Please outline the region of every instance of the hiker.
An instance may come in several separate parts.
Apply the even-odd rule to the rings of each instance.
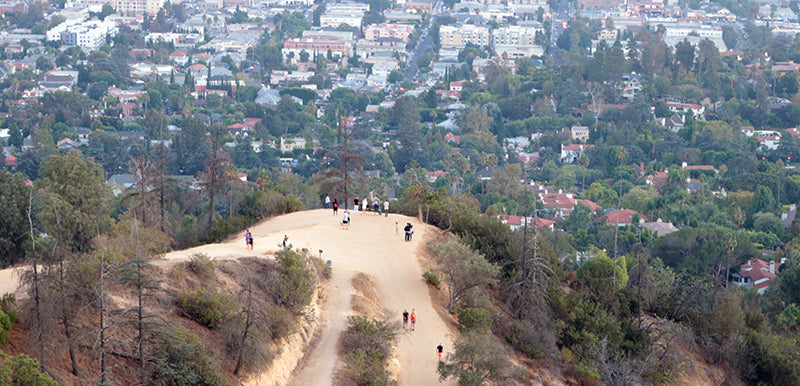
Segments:
[[[349,229],[350,216],[348,211],[346,209],[344,212],[342,223],[342,228],[346,230]]]
[[[354,203],[354,209],[358,215],[359,209],[359,202],[360,204],[359,196],[356,196],[353,201]]]
[[[438,356],[439,361],[442,361],[443,353],[443,346],[441,342],[440,342],[438,346],[436,348]]]
[[[327,209],[330,207],[331,200],[330,199],[329,195],[326,194],[324,201],[324,208]]]
[[[410,223],[406,223],[408,224],[404,227],[405,235],[405,241],[410,241],[412,240],[413,230],[412,231],[413,227]]]
[[[412,309],[412,312],[410,316],[411,324],[411,330],[414,331],[415,329],[415,325],[417,317],[417,316],[414,309]]]
[[[362,201],[362,205],[363,215],[366,215],[367,213],[368,201],[369,200],[365,199]]]
[[[250,229],[247,229],[245,234],[246,248],[251,251],[253,250],[253,239],[252,235],[249,230]]]
[[[290,249],[291,247],[291,242],[289,241],[289,237],[290,236],[286,235],[284,237],[283,243],[282,243],[284,248],[286,249]]]
[[[376,198],[374,198],[373,201],[373,209],[376,214],[380,216],[380,207],[379,200]]]
[[[403,322],[403,328],[406,329],[407,329],[408,322],[409,316],[407,309],[404,309],[403,314],[402,312]]]
[[[334,215],[338,214],[338,210],[339,206],[337,199],[334,199],[333,204],[333,215]]]
[[[388,217],[389,209],[389,203],[388,199],[384,201],[383,206],[383,211],[386,217]]]

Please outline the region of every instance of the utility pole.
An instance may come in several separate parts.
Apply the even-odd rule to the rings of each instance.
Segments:
[[[349,209],[348,208],[348,196],[349,174],[349,166],[348,137],[347,128],[343,117],[340,117],[338,107],[336,113],[339,123],[340,131],[343,131],[344,149],[343,159],[344,165],[344,200],[345,210]],[[353,208],[356,210],[358,208]]]
[[[164,183],[163,179],[164,175],[164,157],[163,128],[164,120],[161,118],[159,136],[160,149],[159,164],[159,178],[160,200],[160,230],[165,233],[164,218]]]
[[[522,257],[522,300],[527,296],[527,282],[528,278],[527,269],[527,244],[528,218],[527,220],[528,212],[528,196],[527,181],[527,169],[525,164],[523,164],[523,176],[524,197],[523,220],[523,234]],[[522,319],[523,315],[523,309],[527,307],[520,306],[518,312],[518,319]]]

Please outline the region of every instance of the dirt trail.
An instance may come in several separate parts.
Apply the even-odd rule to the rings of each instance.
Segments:
[[[346,326],[347,316],[351,315],[350,299],[354,291],[350,281],[357,272],[363,272],[373,277],[382,305],[400,322],[403,309],[416,310],[418,319],[416,331],[400,331],[397,338],[399,375],[399,385],[429,385],[438,383],[436,347],[441,341],[449,353],[453,346],[451,337],[446,326],[433,308],[426,284],[421,279],[422,272],[415,251],[424,244],[425,226],[412,218],[398,215],[381,216],[371,213],[367,215],[352,215],[350,230],[341,230],[341,212],[334,217],[331,210],[312,210],[280,216],[250,228],[254,238],[254,252],[245,250],[243,233],[228,242],[207,245],[171,253],[166,256],[167,260],[183,260],[195,253],[203,252],[214,258],[232,258],[256,255],[261,256],[277,249],[285,234],[289,236],[294,248],[305,248],[317,255],[322,248],[322,259],[332,261],[333,275],[328,286],[327,303],[322,312],[323,318],[320,338],[314,348],[305,358],[303,367],[298,369],[289,385],[331,385],[336,372],[342,363],[337,354],[338,339]],[[405,243],[402,229],[407,221],[414,225],[414,240]]]
[[[429,385],[438,383],[436,347],[440,341],[445,345],[445,353],[451,352],[453,345],[451,336],[445,324],[433,308],[427,286],[421,279],[422,271],[417,259],[417,249],[422,247],[426,227],[412,218],[398,215],[380,216],[373,214],[351,216],[351,228],[343,231],[340,224],[342,211],[335,217],[330,210],[312,210],[280,216],[249,228],[254,238],[254,251],[246,251],[243,233],[226,242],[201,246],[167,254],[164,260],[155,264],[169,264],[188,259],[193,253],[205,253],[216,259],[234,258],[257,255],[262,256],[276,250],[284,235],[289,235],[294,248],[305,248],[317,255],[322,248],[322,258],[333,262],[333,276],[328,286],[328,302],[322,312],[323,318],[320,338],[314,348],[305,358],[303,367],[297,370],[289,385],[331,385],[336,372],[342,364],[337,353],[338,340],[346,325],[346,317],[352,314],[350,300],[353,290],[351,280],[358,271],[372,276],[382,306],[400,322],[403,309],[416,310],[418,319],[416,331],[401,330],[397,336],[399,377],[399,385]],[[0,294],[18,291],[18,276],[13,269],[0,270]],[[414,225],[414,240],[405,243],[402,229],[407,221]]]

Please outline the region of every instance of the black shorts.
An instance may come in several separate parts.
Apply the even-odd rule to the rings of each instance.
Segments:
[[[344,223],[342,224],[345,224],[350,223],[348,222],[350,221],[346,220],[341,221]]]

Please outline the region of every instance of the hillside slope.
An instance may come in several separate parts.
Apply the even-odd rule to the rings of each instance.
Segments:
[[[304,359],[304,364],[296,373],[290,384],[299,385],[332,384],[334,375],[342,361],[338,358],[337,347],[340,335],[346,327],[347,316],[351,315],[350,299],[353,291],[351,280],[359,272],[366,273],[374,279],[378,295],[387,312],[400,323],[403,309],[415,309],[418,316],[417,331],[400,331],[397,338],[399,377],[399,385],[417,385],[438,383],[436,347],[442,341],[447,349],[453,348],[452,339],[446,326],[434,309],[426,285],[421,278],[422,272],[417,259],[416,249],[423,244],[426,231],[425,226],[412,218],[398,215],[378,216],[373,213],[366,215],[353,215],[349,231],[341,228],[341,216],[333,216],[331,210],[313,210],[289,214],[274,218],[250,228],[254,241],[254,252],[245,250],[243,233],[223,243],[206,245],[165,255],[166,261],[181,261],[196,253],[205,253],[216,259],[233,258],[256,255],[262,256],[276,250],[285,235],[289,236],[294,248],[304,248],[315,254],[322,250],[322,259],[332,261],[333,276],[326,290],[327,303],[322,312],[323,326],[317,343]],[[406,222],[411,222],[415,227],[414,240],[405,243],[402,229]]]

